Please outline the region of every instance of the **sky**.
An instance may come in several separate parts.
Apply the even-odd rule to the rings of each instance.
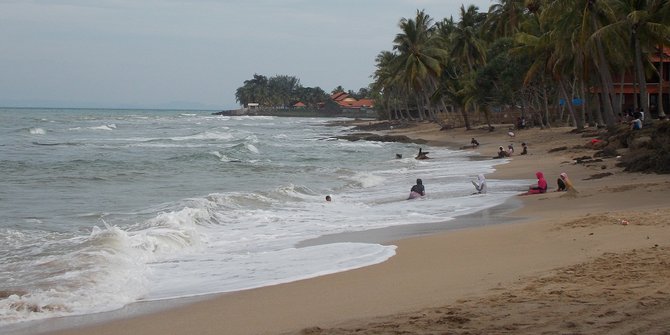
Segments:
[[[394,37],[399,32],[398,23],[402,18],[413,18],[418,10],[423,10],[436,21],[452,16],[458,21],[461,5],[475,5],[485,12],[491,4],[489,0],[162,0],[0,0],[0,107],[128,108],[200,109],[215,110],[239,108],[234,91],[255,74],[271,77],[277,75],[296,76],[304,87],[320,87],[328,93],[338,86],[355,91],[370,84],[375,67],[375,58],[381,51],[392,50]]]

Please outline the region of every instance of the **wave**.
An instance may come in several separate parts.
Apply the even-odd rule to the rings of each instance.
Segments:
[[[29,133],[33,135],[42,135],[46,134],[46,130],[42,128],[36,127],[32,127],[34,128],[29,128]]]
[[[32,143],[33,145],[46,146],[81,146],[86,144],[80,143],[74,143],[70,142],[60,143],[45,143],[34,141]]]
[[[181,210],[161,213],[133,227],[122,229],[104,222],[102,227],[93,227],[89,235],[68,236],[54,233],[30,234],[6,229],[0,232],[0,240],[13,243],[3,243],[3,248],[21,248],[21,257],[3,259],[0,279],[3,283],[5,295],[0,297],[0,325],[57,316],[72,315],[113,310],[140,299],[150,291],[148,276],[150,263],[169,259],[177,255],[201,249],[202,239],[197,226],[211,224],[212,216],[207,208],[185,208]]]
[[[187,136],[173,137],[169,138],[169,140],[175,141],[198,140],[229,140],[234,138],[233,134],[228,133],[224,133],[216,132],[205,131],[205,132]]]
[[[356,187],[369,188],[384,184],[386,182],[386,178],[372,173],[362,172],[360,173],[355,173],[354,175],[343,177],[345,179],[351,181],[350,186]]]
[[[103,130],[110,131],[115,129],[118,127],[114,124],[107,124],[109,125],[104,125],[92,127],[88,127],[88,129],[95,130]]]

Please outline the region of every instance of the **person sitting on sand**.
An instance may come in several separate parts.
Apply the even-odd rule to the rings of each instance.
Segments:
[[[476,181],[471,181],[474,186],[476,189],[478,194],[486,194],[487,191],[486,180],[483,174],[479,174],[478,176],[478,180]]]
[[[508,155],[507,153],[501,145],[499,148],[498,154],[497,152],[497,157],[493,157],[496,158],[504,158],[508,157]]]
[[[634,130],[640,130],[642,127],[642,121],[640,117],[638,117],[631,121],[631,129]]]
[[[411,187],[409,198],[407,199],[414,199],[425,195],[425,189],[421,179],[417,179],[415,185]]]
[[[557,191],[575,191],[574,187],[572,183],[565,172],[561,173],[560,173],[559,177],[557,180],[558,187]]]
[[[422,147],[421,149],[420,147],[419,152],[415,158],[416,159],[421,160],[425,159],[429,159],[430,158],[426,155],[430,152],[422,152]]]
[[[479,146],[479,142],[473,137],[471,141],[471,144],[473,148],[477,148]]]
[[[507,156],[511,156],[514,152],[514,149],[512,144],[509,144],[508,147],[507,152]]]
[[[522,142],[522,147],[523,149],[521,153],[520,154],[520,155],[524,155],[528,154],[527,150],[527,146],[525,142]]]
[[[536,176],[538,180],[537,185],[533,186],[531,186],[526,194],[536,194],[545,193],[547,190],[548,185],[544,177],[543,173],[538,171],[537,173],[536,171]]]

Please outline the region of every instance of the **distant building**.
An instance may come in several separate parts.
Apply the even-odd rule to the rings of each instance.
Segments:
[[[654,71],[651,78],[647,78],[646,88],[650,106],[649,112],[655,117],[657,116],[656,106],[658,106],[659,99],[662,99],[663,104],[666,114],[670,103],[670,47],[664,47],[662,57],[660,50],[650,57],[650,62],[653,64],[657,71]],[[637,86],[633,71],[628,71],[624,74],[622,82],[620,77],[614,76],[614,86],[613,93],[623,100],[620,102],[624,110],[631,109],[636,105],[635,99],[639,99],[640,90]],[[663,65],[662,79],[663,85],[662,89],[659,86],[659,77],[656,72],[660,69],[661,61]],[[662,96],[659,95],[659,89],[661,89]]]
[[[291,106],[294,108],[304,108],[307,106],[302,102],[299,101],[297,102]]]
[[[331,95],[331,99],[340,107],[343,112],[353,112],[371,110],[374,108],[374,100],[370,99],[362,99],[358,100],[350,96],[344,92],[339,92]]]

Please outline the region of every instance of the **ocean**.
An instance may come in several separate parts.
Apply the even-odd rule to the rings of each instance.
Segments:
[[[351,128],[330,123],[335,119],[249,116],[214,116],[211,111],[0,108],[0,329],[26,321],[115,310],[136,302],[172,299],[255,288],[333,273],[383,262],[395,254],[395,246],[389,244],[325,240],[321,243],[303,243],[324,236],[390,227],[436,223],[448,230],[455,217],[500,205],[525,187],[527,180],[488,180],[489,194],[474,196],[471,181],[480,173],[487,174],[506,160],[481,160],[472,152],[413,144],[338,140]],[[410,188],[418,177],[422,179],[428,195],[420,199],[407,200]],[[431,160],[414,160],[420,146],[430,153]]]

